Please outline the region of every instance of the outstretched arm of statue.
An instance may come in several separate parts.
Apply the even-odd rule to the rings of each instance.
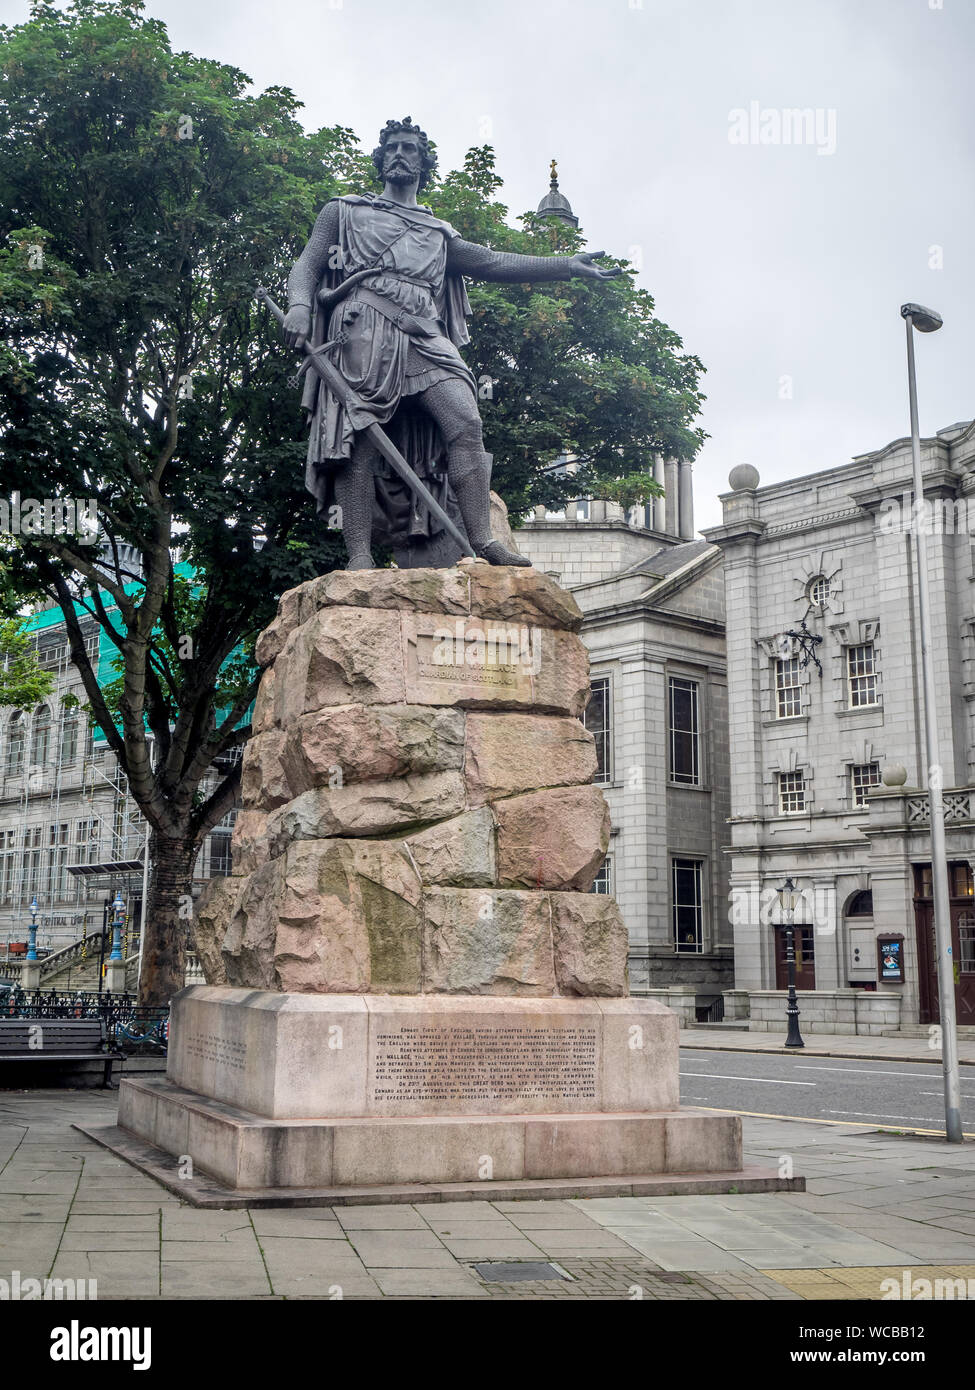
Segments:
[[[612,278],[623,273],[619,268],[602,268],[592,263],[603,256],[604,252],[580,253],[570,256],[538,256],[496,251],[455,237],[448,242],[447,251],[448,269],[480,280],[515,283],[566,280],[579,276],[603,280]]]
[[[310,336],[312,323],[312,307],[315,295],[339,236],[339,215],[337,202],[331,201],[322,208],[306,246],[291,271],[288,282],[288,309],[283,328],[285,341],[290,346],[296,346],[299,338]]]

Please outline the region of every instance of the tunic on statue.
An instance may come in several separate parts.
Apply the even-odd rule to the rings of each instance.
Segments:
[[[456,376],[475,391],[474,378],[457,349],[469,341],[466,320],[471,311],[461,275],[447,272],[447,241],[460,233],[424,208],[408,209],[378,197],[337,197],[339,269],[327,270],[319,290],[334,288],[355,271],[380,266],[383,271],[359,283],[329,312],[321,308],[316,293],[312,346],[338,338],[341,345],[329,355],[360,402],[348,410],[317,375],[307,375],[302,405],[312,414],[305,483],[322,513],[334,499],[334,474],[351,456],[356,433],[375,423],[381,424],[441,505],[447,505],[446,452],[434,420],[416,404],[416,395],[438,382]],[[377,481],[373,523],[377,538],[396,540],[430,537],[442,528],[376,452],[371,463]],[[407,333],[396,320],[401,311],[422,322],[423,331]]]

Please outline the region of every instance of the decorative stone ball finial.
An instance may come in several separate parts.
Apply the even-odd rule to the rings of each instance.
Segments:
[[[759,486],[760,480],[759,472],[753,465],[742,463],[732,468],[729,475],[729,485],[733,491],[754,490]]]
[[[898,763],[890,763],[885,766],[881,779],[884,785],[893,788],[904,786],[907,780],[907,772],[905,767]]]

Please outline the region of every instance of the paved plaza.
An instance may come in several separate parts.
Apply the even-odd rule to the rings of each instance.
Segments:
[[[337,1299],[341,1298],[758,1300],[881,1299],[887,1279],[975,1279],[975,1143],[954,1147],[929,1137],[901,1137],[852,1126],[769,1119],[745,1119],[746,1162],[806,1176],[806,1193],[548,1201],[491,1201],[208,1212],[192,1208],[72,1128],[73,1123],[104,1124],[114,1121],[118,1097],[99,1091],[0,1092],[0,1273],[19,1270],[21,1278],[96,1279],[99,1298],[164,1299]]]

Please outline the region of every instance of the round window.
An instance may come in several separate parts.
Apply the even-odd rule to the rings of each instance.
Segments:
[[[807,595],[810,602],[813,606],[825,607],[830,597],[830,581],[825,575],[817,575],[807,585]]]

